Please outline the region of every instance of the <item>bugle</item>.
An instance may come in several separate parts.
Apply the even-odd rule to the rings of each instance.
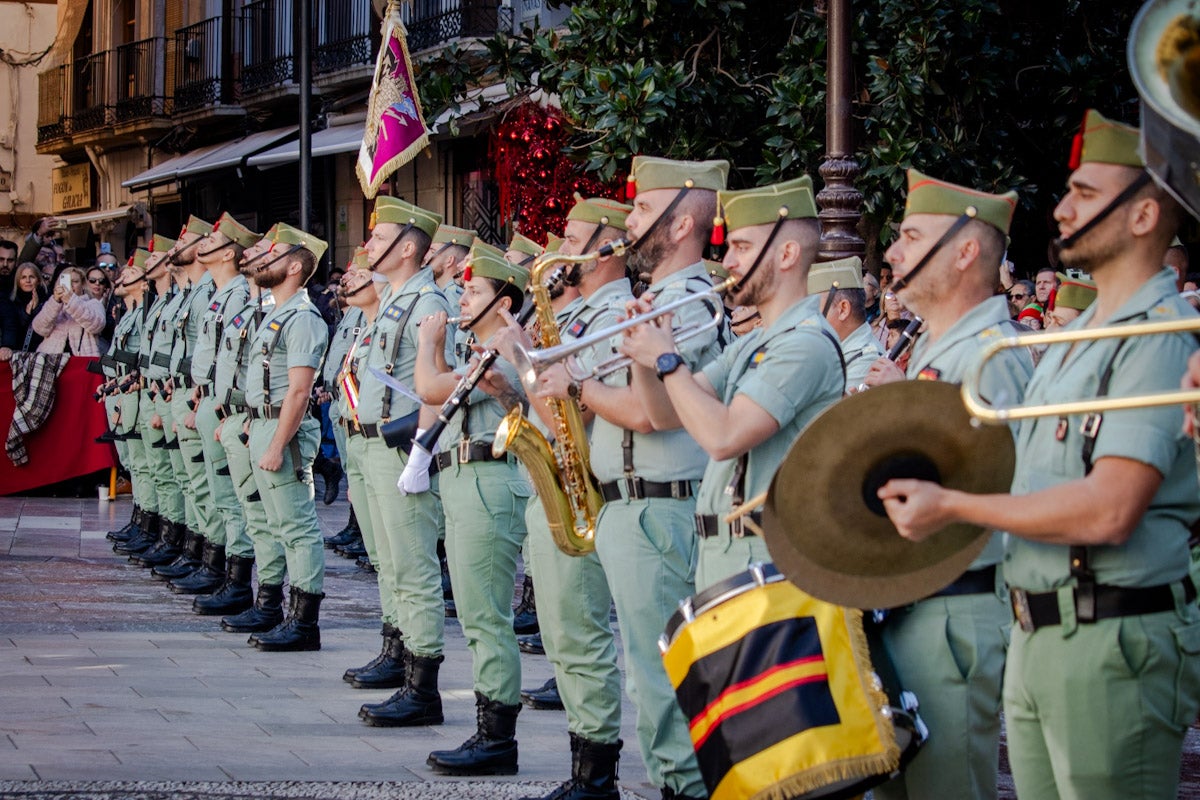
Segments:
[[[1187,333],[1200,333],[1200,317],[1155,322],[1134,323],[1081,329],[1007,336],[993,343],[983,351],[979,359],[965,375],[961,385],[962,400],[974,423],[1002,425],[1012,421],[1050,416],[1066,416],[1129,409],[1200,403],[1200,389],[1165,391],[1128,396],[1109,396],[1050,404],[1004,407],[993,407],[980,396],[980,387],[983,373],[989,361],[1002,351],[1008,349],[1118,338]]]
[[[709,290],[689,294],[646,313],[635,316],[593,333],[555,347],[531,350],[517,347],[514,353],[514,365],[523,383],[528,387],[535,385],[539,375],[550,366],[608,340],[628,329],[654,320],[668,313],[673,313],[690,304],[699,302],[714,305],[712,316],[702,324],[683,326],[672,331],[674,342],[680,344],[720,325],[726,319],[721,294],[738,283],[739,277],[731,276]],[[575,380],[586,380],[590,378],[600,378],[629,366],[633,360],[626,356],[615,356],[586,369],[575,369],[566,364],[568,374]]]

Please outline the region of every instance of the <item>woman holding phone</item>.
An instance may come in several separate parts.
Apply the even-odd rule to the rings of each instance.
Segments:
[[[76,356],[95,357],[101,355],[97,336],[105,328],[105,310],[103,304],[86,292],[84,271],[72,266],[63,270],[54,283],[51,296],[34,318],[32,324],[33,330],[44,338],[36,351],[47,353],[65,353]]]

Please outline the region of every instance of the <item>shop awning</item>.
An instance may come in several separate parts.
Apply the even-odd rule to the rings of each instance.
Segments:
[[[356,152],[360,149],[366,122],[360,121],[332,126],[313,133],[311,139],[311,153],[313,158]],[[248,166],[260,168],[269,168],[299,161],[299,143],[298,138],[261,152],[247,159]]]
[[[123,205],[116,208],[102,211],[91,211],[68,215],[60,215],[55,218],[65,221],[69,225],[85,224],[124,217],[128,215],[132,206],[128,205]]]
[[[121,186],[134,190],[148,189],[207,172],[240,164],[244,159],[272,146],[298,130],[297,125],[261,132],[235,140],[205,146],[167,160],[123,182]]]

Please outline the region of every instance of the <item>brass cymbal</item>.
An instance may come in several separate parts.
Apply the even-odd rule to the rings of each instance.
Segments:
[[[864,609],[897,607],[937,593],[961,575],[987,544],[989,532],[979,526],[953,524],[918,543],[900,537],[875,493],[890,478],[916,477],[935,481],[947,487],[974,493],[1009,492],[1015,461],[1014,438],[1007,427],[971,426],[957,385],[933,381],[904,381],[876,387],[843,399],[815,419],[796,439],[773,479],[764,512],[763,526],[767,546],[777,566],[797,587],[827,602]]]

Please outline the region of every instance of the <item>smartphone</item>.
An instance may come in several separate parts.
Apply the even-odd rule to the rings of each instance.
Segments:
[[[63,288],[67,293],[72,291],[71,275],[67,272],[63,272],[58,279],[58,285]]]

